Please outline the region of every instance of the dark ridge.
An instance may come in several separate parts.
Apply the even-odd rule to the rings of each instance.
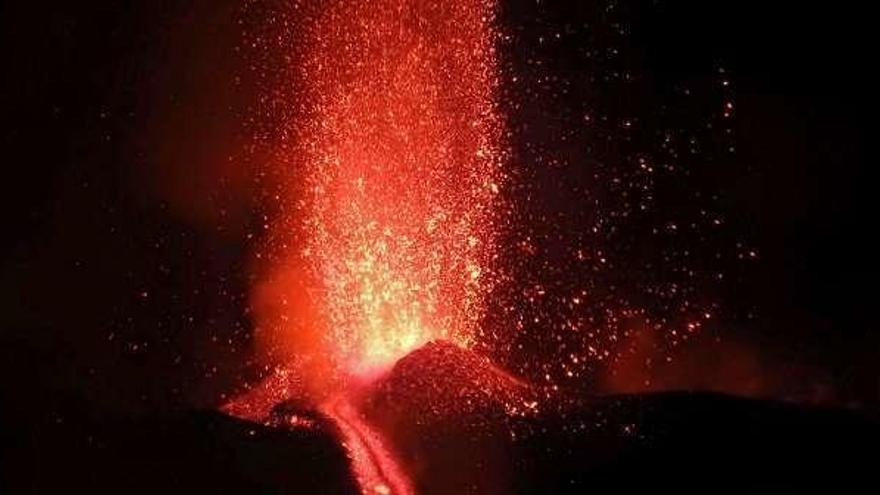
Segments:
[[[195,411],[148,419],[125,417],[95,421],[69,413],[60,414],[38,427],[16,429],[14,425],[4,424],[3,445],[15,449],[15,471],[5,469],[9,464],[5,459],[1,487],[3,493],[140,493],[153,495],[161,493],[300,493],[358,494],[357,484],[350,474],[344,450],[330,430],[319,424],[313,428],[288,429],[268,427],[239,420],[212,411]]]

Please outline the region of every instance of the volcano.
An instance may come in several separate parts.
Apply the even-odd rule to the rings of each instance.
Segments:
[[[471,351],[444,340],[437,340],[429,343],[407,355],[397,362],[390,372],[372,384],[364,400],[364,407],[368,414],[378,421],[392,417],[420,424],[433,423],[450,420],[457,417],[500,417],[525,413],[536,406],[535,393],[529,385],[494,365],[491,361]]]

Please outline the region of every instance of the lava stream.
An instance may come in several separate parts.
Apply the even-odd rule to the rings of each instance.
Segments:
[[[342,436],[343,443],[348,452],[353,471],[363,494],[396,495],[407,495],[415,493],[409,480],[397,463],[394,454],[386,447],[380,434],[371,427],[347,398],[342,395],[337,395],[326,402],[320,407],[321,411],[336,424]]]

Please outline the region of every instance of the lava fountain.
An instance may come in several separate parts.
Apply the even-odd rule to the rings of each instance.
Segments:
[[[269,223],[273,270],[255,292],[257,315],[272,345],[288,346],[293,358],[303,363],[305,381],[315,374],[323,386],[329,377],[372,376],[422,344],[442,338],[467,348],[475,340],[483,311],[483,299],[492,286],[502,157],[502,125],[495,103],[497,79],[493,1],[426,2],[409,0],[354,1],[336,0],[311,9],[294,4],[299,24],[294,37],[290,93],[279,92],[292,108],[285,109],[284,139],[277,161],[279,215]]]
[[[253,297],[259,343],[287,370],[266,382],[269,392],[255,392],[234,402],[226,410],[245,416],[298,392],[311,400],[324,415],[334,421],[351,454],[353,467],[366,492],[377,486],[384,490],[403,493],[410,491],[380,439],[352,405],[353,390],[390,368],[398,359],[426,343],[441,340],[468,349],[478,337],[486,297],[496,279],[494,263],[504,154],[502,124],[496,105],[498,78],[494,1],[336,0],[309,5],[293,2],[283,22],[288,40],[286,76],[266,98],[268,118],[282,120],[272,172],[274,191],[266,196],[275,214],[266,221],[266,244],[257,257],[265,264]]]

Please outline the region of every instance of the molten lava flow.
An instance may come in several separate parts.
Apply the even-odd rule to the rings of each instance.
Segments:
[[[398,465],[393,454],[385,446],[381,435],[372,429],[353,405],[343,395],[328,400],[321,409],[326,416],[333,420],[339,429],[351,460],[354,473],[364,494],[390,495],[409,495],[414,493],[409,480]]]
[[[491,287],[501,158],[501,126],[494,100],[497,85],[493,0],[459,0],[452,2],[334,0],[312,10],[296,5],[302,12],[294,49],[303,51],[292,70],[297,88],[289,103],[293,108],[285,133],[290,137],[279,158],[288,175],[282,188],[282,219],[269,225],[272,240],[281,250],[275,272],[303,271],[292,277],[302,288],[270,283],[269,295],[259,289],[259,299],[309,299],[308,309],[261,317],[287,336],[284,340],[305,359],[332,361],[311,374],[368,375],[387,367],[414,348],[434,339],[445,339],[466,347],[473,342],[483,310],[483,297]]]

